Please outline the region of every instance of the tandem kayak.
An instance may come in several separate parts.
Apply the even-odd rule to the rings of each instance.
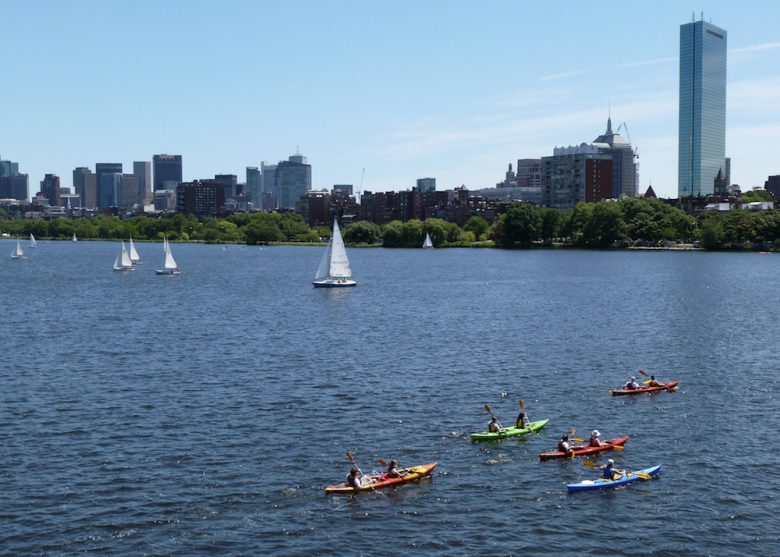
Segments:
[[[637,481],[651,479],[647,476],[653,477],[657,475],[662,466],[658,465],[646,469],[629,472],[625,472],[619,479],[611,480],[601,478],[594,480],[586,480],[572,484],[567,484],[567,488],[569,492],[610,488],[632,483]]]
[[[663,383],[658,386],[645,386],[634,389],[620,389],[610,390],[611,394],[616,396],[623,395],[633,395],[645,393],[660,392],[658,391],[671,390],[678,386],[680,380]]]
[[[497,440],[526,434],[540,430],[548,423],[549,419],[545,419],[540,421],[530,422],[529,427],[523,428],[512,427],[502,428],[498,433],[486,432],[472,433],[470,437],[472,441],[482,441]]]
[[[629,436],[626,436],[618,438],[602,441],[602,445],[597,447],[592,447],[588,445],[575,445],[572,447],[574,451],[574,456],[585,456],[598,453],[605,451],[613,450],[615,446],[622,446],[629,440]],[[539,458],[543,461],[556,458],[564,458],[568,455],[562,451],[554,450],[539,453]]]
[[[437,461],[426,464],[407,468],[399,469],[402,476],[397,478],[385,478],[383,474],[368,475],[364,477],[364,484],[359,488],[348,486],[344,483],[328,486],[325,489],[326,494],[352,494],[371,491],[386,487],[398,485],[414,481],[429,475],[437,465]]]

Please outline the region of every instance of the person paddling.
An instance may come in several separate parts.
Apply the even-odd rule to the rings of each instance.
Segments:
[[[648,383],[649,386],[653,387],[666,386],[662,383],[657,382],[654,375],[651,375],[649,380]]]
[[[558,444],[558,450],[565,453],[567,457],[574,457],[574,450],[568,439],[568,434],[564,433],[561,438]]]
[[[597,430],[593,430],[589,439],[589,446],[592,447],[599,447],[603,444],[601,440],[600,439],[600,432]]]
[[[357,467],[352,467],[347,477],[346,481],[346,485],[355,489],[360,489],[363,484],[363,479],[361,473]]]
[[[404,474],[398,471],[397,466],[397,460],[392,459],[388,464],[387,468],[383,475],[383,479],[396,478],[401,478]]]
[[[530,427],[531,422],[524,410],[521,410],[516,420],[516,428],[521,429]]]
[[[620,479],[626,471],[614,469],[614,459],[609,459],[606,464],[599,467],[603,470],[602,475],[602,479],[613,480]]]
[[[489,433],[499,433],[503,429],[501,425],[498,421],[496,416],[492,415],[487,427]]]
[[[637,383],[635,375],[634,377],[633,375],[627,383],[626,383],[624,388],[627,390],[635,390],[639,388],[639,384]]]

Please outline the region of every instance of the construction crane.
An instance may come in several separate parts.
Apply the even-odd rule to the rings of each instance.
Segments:
[[[627,125],[626,122],[622,122],[618,127],[616,133],[620,132],[621,128],[625,130],[627,138],[630,144],[633,146],[633,144],[631,140],[630,133]],[[638,152],[638,148],[634,146],[634,154],[637,159],[639,158]]]

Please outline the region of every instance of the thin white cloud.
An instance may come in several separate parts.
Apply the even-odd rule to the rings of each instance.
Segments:
[[[649,60],[640,61],[624,63],[617,66],[618,69],[627,69],[631,68],[647,66],[651,65],[664,64],[678,61],[679,57],[666,57],[664,58],[660,58]]]
[[[590,73],[590,70],[573,70],[573,71],[550,75],[541,77],[536,80],[540,82],[562,79],[573,77]]]
[[[755,45],[751,45],[746,47],[742,47],[730,49],[728,51],[729,54],[734,54],[759,51],[766,50],[776,49],[780,48],[780,42],[771,42],[769,43],[763,43]]]

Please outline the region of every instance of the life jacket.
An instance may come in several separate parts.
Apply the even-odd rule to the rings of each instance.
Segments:
[[[597,437],[591,437],[590,440],[589,445],[592,447],[597,447],[601,446],[601,443],[599,438]]]

